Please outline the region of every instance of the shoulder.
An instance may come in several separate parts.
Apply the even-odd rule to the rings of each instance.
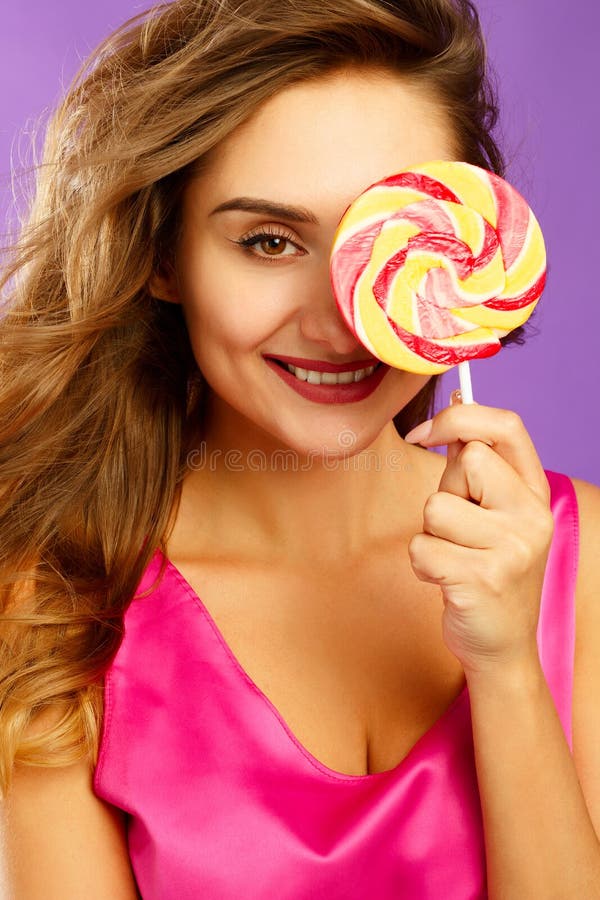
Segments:
[[[14,766],[11,788],[3,799],[5,874],[11,897],[26,897],[30,900],[73,897],[106,898],[113,900],[134,900],[139,896],[129,856],[126,816],[124,811],[105,802],[95,794],[93,784],[93,767],[89,756],[63,766],[18,764]],[[41,713],[26,730],[26,737],[33,738],[46,728],[60,724],[66,705],[58,704]]]
[[[579,525],[579,553],[577,573],[575,605],[576,605],[576,676],[579,686],[587,686],[590,690],[597,685],[598,695],[597,700],[600,704],[600,555],[598,551],[600,546],[600,488],[593,484],[573,478],[573,483],[577,500]]]
[[[575,652],[572,719],[573,729],[573,756],[578,775],[597,833],[600,834],[600,718],[597,713],[600,703],[600,553],[600,487],[573,477],[572,481],[577,499],[579,519],[579,556],[575,603],[576,607]]]

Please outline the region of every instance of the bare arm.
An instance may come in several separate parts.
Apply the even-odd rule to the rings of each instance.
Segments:
[[[573,713],[573,753],[572,757],[540,667],[503,672],[501,678],[479,678],[469,683],[477,769],[485,828],[490,900],[521,900],[524,896],[533,900],[598,900],[600,896],[600,843],[593,824],[600,828],[600,738],[598,709],[600,701],[600,570],[598,554],[600,543],[600,488],[575,481],[580,508],[581,546],[576,603],[577,632]]]
[[[536,634],[546,561],[552,538],[551,491],[540,460],[520,417],[511,411],[470,404],[446,407],[410,438],[428,446],[448,445],[447,465],[437,491],[424,507],[423,531],[413,537],[408,547],[413,568],[420,579],[441,585],[444,602],[442,621],[445,642],[463,664],[469,690],[478,783],[483,817],[490,900],[600,900],[600,809],[598,703],[600,699],[600,489],[584,482],[574,481],[580,510],[581,546],[576,593],[576,651],[573,702],[573,755],[571,755],[540,662]]]
[[[123,813],[95,796],[92,787],[92,770],[88,761],[83,761],[63,768],[15,767],[13,786],[5,802],[5,862],[7,886],[2,896],[9,900],[104,900],[135,900],[139,897],[128,854]]]

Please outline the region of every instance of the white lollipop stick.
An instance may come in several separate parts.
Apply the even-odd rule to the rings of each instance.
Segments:
[[[474,402],[473,395],[470,369],[468,360],[458,364],[460,386],[462,402],[464,404],[471,404]]]

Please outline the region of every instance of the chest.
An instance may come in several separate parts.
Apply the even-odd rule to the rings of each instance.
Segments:
[[[442,602],[438,587],[419,582],[407,563],[396,557],[393,562],[338,568],[295,569],[234,564],[212,560],[171,560],[199,597],[242,669],[268,698],[301,745],[321,763],[339,773],[356,775],[384,771],[395,767],[454,701],[464,683],[463,669],[443,643],[441,635]]]

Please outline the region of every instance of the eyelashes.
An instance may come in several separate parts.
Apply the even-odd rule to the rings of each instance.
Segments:
[[[261,226],[261,228],[251,232],[239,240],[234,242],[240,246],[250,255],[261,262],[272,263],[276,262],[280,259],[297,257],[305,255],[306,251],[297,244],[293,234],[286,230],[272,226]],[[289,253],[285,252],[290,245],[297,252]]]

